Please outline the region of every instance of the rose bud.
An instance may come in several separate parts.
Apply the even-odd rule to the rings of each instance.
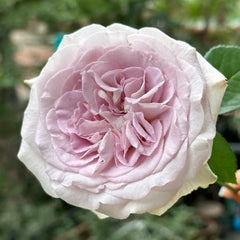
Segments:
[[[234,184],[228,183],[221,187],[219,192],[219,196],[225,198],[229,199],[233,199],[238,202],[240,203],[240,170],[237,170],[235,174],[237,182],[237,184]]]

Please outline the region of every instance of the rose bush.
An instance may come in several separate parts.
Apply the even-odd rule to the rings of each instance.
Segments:
[[[27,82],[32,85],[29,103],[24,115],[22,130],[22,142],[18,156],[38,179],[46,192],[53,197],[58,197],[73,205],[89,209],[116,218],[126,218],[132,213],[151,212],[160,215],[170,207],[182,196],[201,186],[206,187],[215,181],[216,177],[209,168],[207,162],[211,154],[212,144],[215,133],[215,124],[220,104],[226,85],[225,77],[211,66],[195,49],[184,42],[174,40],[155,28],[143,28],[139,30],[119,24],[115,24],[105,27],[98,25],[90,25],[64,37],[58,49],[49,60],[38,77]]]

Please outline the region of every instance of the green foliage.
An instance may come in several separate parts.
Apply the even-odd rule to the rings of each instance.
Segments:
[[[217,182],[220,183],[236,183],[236,180],[235,173],[237,169],[237,160],[235,155],[230,147],[228,143],[221,135],[221,134],[217,133],[213,144],[212,155],[208,162],[209,165],[211,169],[217,176]]]
[[[12,58],[15,50],[13,45],[10,41],[8,37],[6,36],[1,42],[1,36],[0,39],[0,53],[3,59],[2,58],[2,63],[0,59],[0,89],[3,88],[7,88],[12,87],[19,81],[17,81],[19,76],[18,75],[16,65]]]
[[[147,239],[156,240],[177,240],[194,239],[199,233],[203,227],[203,223],[201,219],[197,216],[194,209],[185,205],[181,205],[174,207],[161,217],[156,216],[148,214],[140,215],[141,216],[136,215],[130,216],[128,220],[121,221],[110,218],[105,219],[101,221],[97,220],[93,221],[91,218],[91,224],[89,226],[92,233],[92,240],[101,240],[105,239],[108,235],[108,239],[115,240],[130,240],[134,239],[143,240]],[[104,226],[108,226],[107,228]]]
[[[201,17],[203,14],[207,14],[212,17],[214,16],[222,13],[222,11],[227,10],[233,10],[232,6],[236,6],[237,2],[237,0],[231,0],[227,1],[223,0],[212,0],[206,1],[192,0],[188,0],[184,2],[188,2],[188,16],[192,17],[193,18],[201,18]]]
[[[126,220],[118,220],[110,218],[102,220],[98,219],[92,212],[78,208],[68,206],[60,200],[53,200],[44,202],[40,202],[36,205],[30,201],[19,198],[17,202],[13,201],[7,202],[0,211],[1,216],[0,221],[1,240],[7,240],[14,239],[23,240],[27,239],[62,240],[68,239],[75,240],[103,240],[107,239],[116,240],[130,240],[134,239],[143,240],[147,239],[156,240],[177,240],[194,239],[204,227],[203,222],[196,214],[194,209],[185,205],[177,206],[173,207],[169,212],[160,218],[149,214],[131,216]]]
[[[16,109],[12,105],[15,100],[16,102],[16,97],[14,89],[10,88],[0,88],[0,117],[1,115],[0,122],[0,134],[1,138],[6,138],[11,136],[15,136],[15,134],[19,132],[19,130],[21,122],[22,114],[20,114],[16,113]],[[22,108],[19,109],[23,110]],[[3,102],[6,101],[6,103]],[[13,120],[14,117],[14,122]]]
[[[219,46],[211,49],[205,56],[208,61],[217,69],[225,75],[228,80],[228,86],[223,99],[219,113],[221,114],[229,112],[236,110],[240,108],[240,52],[240,47],[226,46]]]

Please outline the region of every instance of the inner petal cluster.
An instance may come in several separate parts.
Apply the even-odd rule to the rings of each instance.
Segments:
[[[158,154],[158,162],[152,165],[152,173],[164,154],[159,152],[159,148],[163,151],[167,144],[172,146],[172,150],[165,155],[162,162],[170,160],[181,146],[187,135],[187,125],[188,111],[181,109],[181,101],[176,90],[176,79],[165,72],[160,59],[151,52],[145,53],[126,47],[116,47],[111,49],[97,48],[84,53],[71,65],[72,73],[64,77],[61,91],[54,95],[54,89],[49,89],[51,82],[61,78],[61,73],[49,80],[45,87],[45,92],[41,99],[42,105],[50,99],[54,101],[53,108],[45,110],[45,123],[51,137],[52,143],[60,161],[65,165],[69,167],[69,171],[82,173],[84,175],[91,175],[110,176],[114,171],[123,174],[153,159],[153,155]],[[168,67],[175,71],[174,67],[179,71],[179,67],[170,65]],[[183,74],[182,80],[186,80]],[[186,86],[186,91],[190,90]],[[178,110],[182,114],[177,114]]]

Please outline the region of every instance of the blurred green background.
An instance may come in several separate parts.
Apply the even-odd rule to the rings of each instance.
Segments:
[[[203,54],[212,46],[220,44],[240,45],[240,0],[101,0],[0,0],[0,239],[6,240],[51,239],[57,240],[80,239],[94,240],[111,239],[116,240],[125,239],[177,240],[206,239],[228,239],[227,234],[232,231],[232,226],[229,221],[233,211],[238,207],[234,205],[230,213],[217,195],[218,187],[214,185],[206,190],[199,190],[180,200],[178,204],[161,217],[146,214],[138,216],[132,216],[128,219],[123,221],[111,219],[99,220],[92,212],[70,206],[59,199],[52,199],[45,194],[36,179],[18,160],[16,156],[20,142],[20,130],[23,112],[26,106],[29,92],[28,87],[23,84],[23,80],[36,76],[56,47],[63,33],[72,32],[87,24],[94,23],[99,23],[106,26],[114,22],[118,22],[139,28],[145,26],[157,27],[174,38],[186,41],[194,46]],[[220,131],[224,132],[229,141],[239,141],[239,113],[236,113],[218,124]],[[230,133],[225,131],[230,128]]]

